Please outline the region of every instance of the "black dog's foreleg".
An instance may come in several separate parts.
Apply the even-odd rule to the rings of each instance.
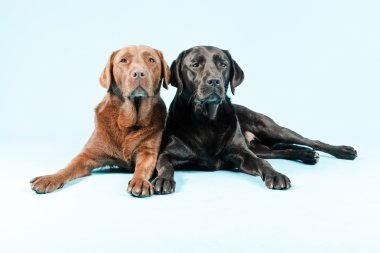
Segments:
[[[243,133],[246,131],[252,132],[257,137],[265,144],[267,143],[271,145],[278,144],[276,143],[295,144],[302,145],[310,147],[316,150],[323,151],[341,159],[349,159],[351,160],[356,158],[357,154],[356,150],[352,147],[348,146],[335,146],[324,143],[317,140],[310,140],[291,130],[278,125],[270,118],[262,114],[252,111],[245,107],[238,105],[234,105]]]
[[[161,154],[158,159],[157,162],[156,166],[157,172],[157,176],[152,182],[152,184],[154,188],[154,192],[157,194],[169,194],[174,192],[176,184],[174,178],[174,167],[170,158],[168,154]]]
[[[280,173],[273,169],[269,162],[258,157],[254,154],[248,150],[242,150],[237,149],[235,150],[230,150],[229,154],[227,157],[227,159],[234,162],[241,172],[251,175],[260,176],[265,183],[266,186],[271,189],[277,189],[282,190],[287,189],[291,187],[291,183],[288,177]]]

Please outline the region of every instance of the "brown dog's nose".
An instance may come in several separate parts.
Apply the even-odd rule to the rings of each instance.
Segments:
[[[220,80],[218,79],[208,79],[207,82],[207,84],[214,86],[216,86],[220,84]]]
[[[132,77],[136,79],[143,79],[145,75],[143,71],[135,71],[133,72],[132,73]]]

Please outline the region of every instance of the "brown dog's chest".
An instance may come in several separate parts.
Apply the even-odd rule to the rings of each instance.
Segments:
[[[116,160],[121,160],[130,166],[134,160],[137,152],[141,149],[145,147],[147,143],[152,142],[151,138],[157,131],[157,129],[162,129],[166,115],[159,115],[158,120],[154,120],[155,116],[153,112],[157,107],[157,104],[151,102],[145,104],[145,110],[139,114],[136,110],[130,103],[118,104],[114,103],[111,99],[111,101],[104,101],[98,106],[97,110],[96,121],[98,134],[103,139],[102,143],[99,143],[109,156]]]

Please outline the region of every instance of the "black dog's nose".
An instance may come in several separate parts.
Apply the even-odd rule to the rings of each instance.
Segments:
[[[136,71],[132,72],[132,77],[136,79],[140,79],[144,78],[145,75],[143,71]]]
[[[220,80],[218,79],[208,79],[207,82],[207,84],[214,86],[219,85],[220,84]]]

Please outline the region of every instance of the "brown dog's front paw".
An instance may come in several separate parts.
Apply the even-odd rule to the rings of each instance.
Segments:
[[[136,197],[147,197],[153,195],[154,192],[152,184],[147,180],[142,178],[132,178],[132,179],[128,184],[127,192],[128,192],[131,194]]]
[[[263,180],[268,188],[270,189],[285,190],[290,188],[291,187],[291,183],[289,178],[281,173],[276,172],[265,175],[265,176]]]
[[[54,191],[64,186],[64,182],[60,176],[56,175],[45,175],[47,176],[43,176],[37,177],[35,178],[30,181],[32,190],[39,194],[49,193]]]
[[[157,177],[152,183],[154,187],[154,192],[157,194],[169,194],[174,192],[176,184],[173,178],[163,178]]]

